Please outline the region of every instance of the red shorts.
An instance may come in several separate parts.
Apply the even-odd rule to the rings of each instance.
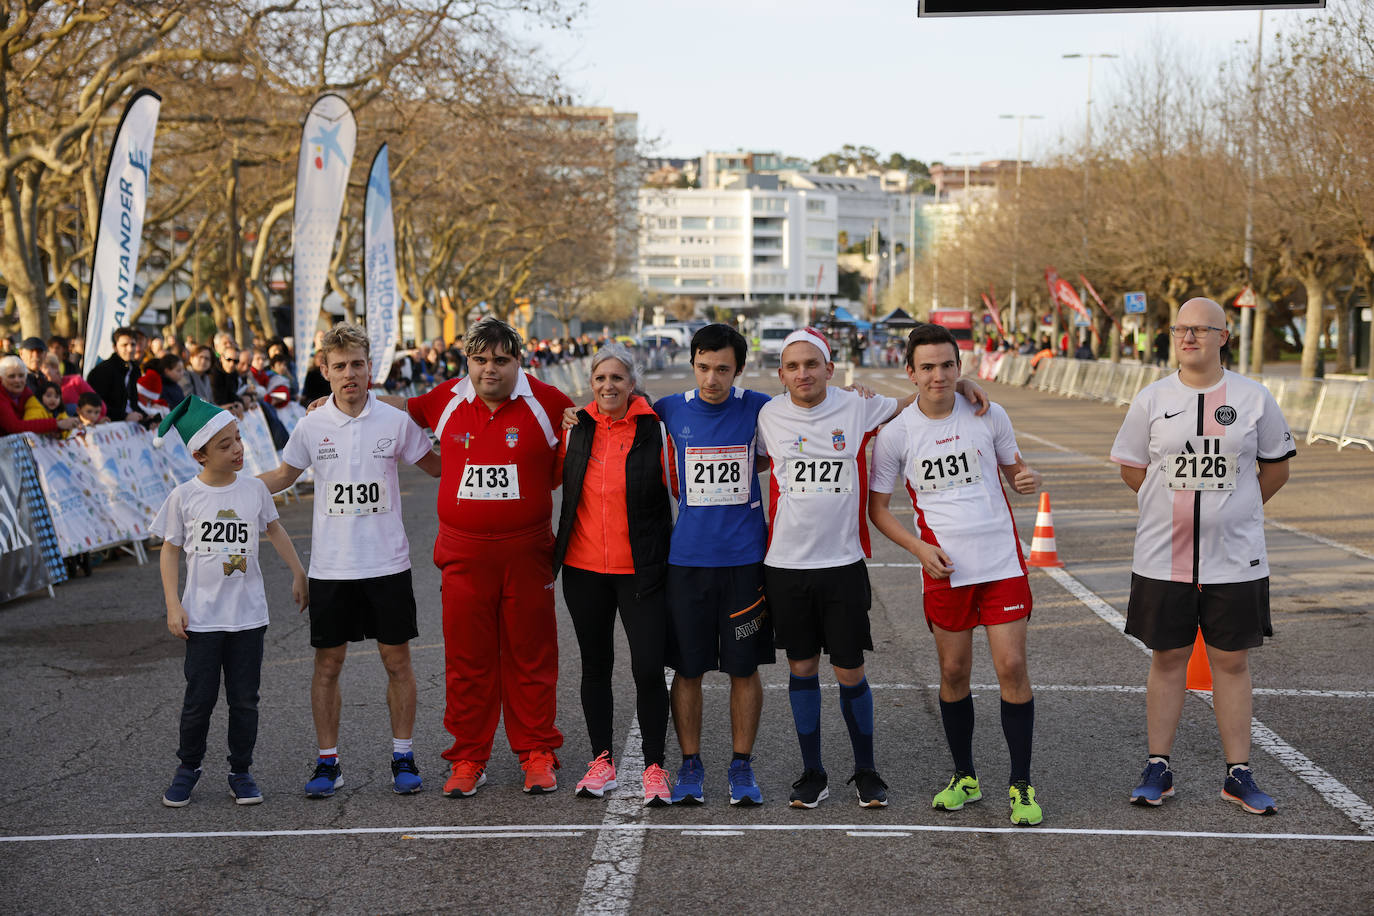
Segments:
[[[1032,598],[1027,576],[1022,575],[1001,580],[935,590],[927,589],[922,599],[928,627],[938,626],[945,631],[958,632],[968,630],[980,625],[997,625],[1028,617],[1032,610]]]

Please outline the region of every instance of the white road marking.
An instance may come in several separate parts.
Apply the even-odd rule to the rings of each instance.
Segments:
[[[912,834],[908,831],[897,831],[889,830],[881,831],[871,830],[867,831],[855,830],[847,831],[847,835],[851,837],[910,837]]]
[[[1252,692],[1256,695],[1295,698],[1374,699],[1374,690],[1321,689],[1317,688],[1271,688],[1255,687]],[[1033,683],[1033,690],[1039,692],[1126,693],[1144,693],[1146,688],[1142,685],[1066,685]],[[939,690],[939,684],[873,683],[871,689],[881,691],[927,690]],[[991,693],[1001,690],[998,684],[971,684],[970,689],[976,693]],[[726,690],[731,686],[727,683],[703,683],[702,688],[708,690]],[[767,690],[787,690],[789,685],[785,683],[767,683],[762,686]],[[822,689],[837,689],[838,684],[821,684]]]
[[[0,843],[69,842],[123,840],[254,839],[285,837],[390,836],[418,836],[428,833],[499,834],[513,832],[513,826],[524,832],[541,835],[592,831],[633,834],[642,837],[650,830],[685,831],[681,824],[641,823],[628,824],[528,824],[493,827],[434,826],[329,828],[186,832],[106,833],[0,836]],[[1048,835],[1093,837],[1110,836],[1269,841],[1280,840],[1333,842],[1374,842],[1374,836],[1363,834],[1314,834],[1093,828],[1017,827],[986,827],[920,824],[894,824],[883,827],[884,831],[907,831],[913,833],[1011,834],[1029,837]],[[758,832],[870,831],[872,825],[789,822],[785,823],[698,825],[691,829],[705,833]]]
[[[740,836],[744,834],[744,830],[738,829],[721,830],[719,829],[691,829],[689,830],[682,830],[681,835],[686,836],[704,836],[708,837],[721,836]]]
[[[631,722],[617,768],[617,779],[621,787],[606,795],[606,812],[598,830],[596,844],[585,876],[583,890],[577,908],[577,914],[622,914],[630,912],[636,883],[641,864],[645,834],[642,830],[626,829],[641,826],[637,821],[644,811],[642,799],[634,789],[633,780],[624,780],[624,776],[641,773],[644,765],[641,746],[641,735],[636,712]]]
[[[1333,776],[1284,740],[1257,718],[1251,717],[1252,740],[1296,776],[1311,786],[1327,803],[1347,817],[1365,833],[1374,835],[1374,808]],[[1040,568],[1047,574],[1149,656],[1150,650],[1138,640],[1124,633],[1125,620],[1122,615],[1062,568]],[[1213,700],[1210,692],[1192,691],[1210,706]]]
[[[437,840],[444,839],[491,839],[565,837],[578,837],[584,835],[584,831],[517,831],[475,832],[465,830],[461,832],[406,834],[401,839]]]

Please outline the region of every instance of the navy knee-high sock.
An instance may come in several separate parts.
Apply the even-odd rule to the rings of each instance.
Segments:
[[[970,693],[960,700],[948,702],[941,699],[939,704],[942,722],[956,771],[972,776],[976,776],[973,762],[972,745],[975,717],[974,704]]]
[[[1010,782],[1029,781],[1034,720],[1034,698],[1023,704],[1015,704],[1001,700],[1001,721],[1009,752],[1011,764]]]
[[[789,682],[789,697],[805,769],[822,770],[820,726],[821,694],[818,676],[802,677],[791,675]]]
[[[853,749],[856,770],[865,769],[876,769],[873,738],[874,722],[872,693],[866,678],[853,686],[840,685],[841,711],[849,732]]]

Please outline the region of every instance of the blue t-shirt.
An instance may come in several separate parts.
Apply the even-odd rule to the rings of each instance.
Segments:
[[[712,567],[739,566],[763,561],[767,545],[767,530],[755,463],[755,454],[766,454],[756,435],[757,416],[770,397],[759,392],[732,387],[729,398],[719,406],[702,400],[697,390],[666,396],[653,405],[674,443],[679,487],[679,518],[672,534],[669,563],[681,566]]]

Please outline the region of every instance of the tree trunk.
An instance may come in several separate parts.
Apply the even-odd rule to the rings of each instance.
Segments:
[[[1254,310],[1251,332],[1251,352],[1250,369],[1253,374],[1262,374],[1264,365],[1268,315],[1270,308],[1270,302],[1268,298],[1256,292],[1257,303]]]
[[[1321,345],[1323,324],[1323,315],[1326,287],[1325,280],[1314,271],[1307,271],[1302,278],[1303,285],[1307,295],[1307,302],[1305,316],[1305,330],[1301,360],[1300,375],[1304,378],[1312,378],[1316,377]]]

